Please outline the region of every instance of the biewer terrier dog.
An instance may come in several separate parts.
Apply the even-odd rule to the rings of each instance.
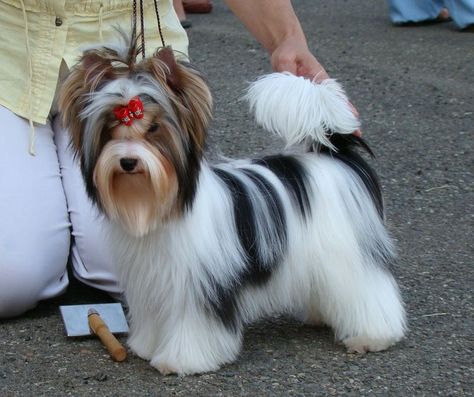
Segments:
[[[207,161],[203,152],[212,105],[211,93],[201,74],[190,64],[176,60],[170,48],[163,48],[147,59],[137,60],[136,39],[131,44],[87,49],[63,85],[60,102],[64,122],[71,132],[73,146],[79,157],[88,195],[112,223],[111,237],[118,272],[129,308],[130,332],[128,344],[133,352],[164,373],[192,374],[216,370],[222,365],[236,360],[242,345],[244,325],[272,315],[289,314],[309,324],[325,324],[333,328],[336,338],[351,352],[381,351],[401,340],[405,331],[405,313],[397,285],[390,271],[394,258],[393,244],[384,226],[381,190],[376,175],[354,148],[369,149],[362,139],[352,135],[358,123],[339,84],[332,79],[317,83],[287,74],[269,74],[250,85],[247,96],[258,123],[283,137],[288,145],[283,153],[246,160],[226,160],[214,165]]]

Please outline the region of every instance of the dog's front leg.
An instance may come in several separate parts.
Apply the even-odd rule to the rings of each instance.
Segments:
[[[230,328],[226,326],[218,319],[204,309],[187,307],[184,312],[177,315],[173,322],[169,322],[162,329],[159,344],[151,360],[151,365],[158,369],[164,375],[174,373],[182,375],[200,373],[217,370],[222,364],[231,362],[235,360],[240,350],[242,342],[242,328]]]
[[[138,331],[131,334],[127,342],[127,343],[132,351],[141,358],[147,360],[151,359],[156,346],[156,336],[154,332],[151,324],[146,324]]]
[[[131,324],[129,336],[127,343],[132,351],[141,358],[147,360],[151,360],[156,349],[159,337],[160,328],[157,326],[157,322],[152,313],[131,309],[133,314],[129,324]]]

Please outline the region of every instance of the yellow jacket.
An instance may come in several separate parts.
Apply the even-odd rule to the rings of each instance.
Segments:
[[[81,47],[100,42],[113,42],[117,34],[114,27],[120,26],[127,32],[131,30],[132,10],[132,0],[0,0],[0,103],[20,116],[41,124],[46,123],[54,99],[62,62],[71,67],[77,60],[81,52]],[[165,43],[186,56],[188,44],[187,37],[173,9],[171,0],[159,0],[159,12]],[[161,44],[158,32],[153,0],[144,0],[145,20],[145,42],[148,56]]]

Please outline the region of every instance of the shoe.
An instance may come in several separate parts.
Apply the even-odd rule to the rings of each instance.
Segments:
[[[186,19],[182,20],[180,20],[181,25],[184,29],[188,29],[188,28],[192,27],[192,22],[190,20]]]
[[[472,24],[471,24],[461,29],[460,28],[460,32],[467,32],[474,33],[474,23]]]
[[[209,13],[213,10],[213,6],[210,0],[183,0],[183,6],[186,13]]]
[[[183,4],[181,0],[173,0],[173,6],[177,15],[182,26],[182,27],[186,29],[191,27],[192,25],[191,21],[190,21],[186,18],[186,14],[184,8],[183,9]]]

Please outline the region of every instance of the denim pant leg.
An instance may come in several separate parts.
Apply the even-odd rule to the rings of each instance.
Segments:
[[[466,27],[469,25],[474,24],[474,0],[444,0],[446,5],[455,24],[461,29]]]
[[[391,21],[394,23],[419,22],[434,19],[440,14],[441,9],[445,7],[443,0],[389,0],[389,13]],[[463,2],[468,2],[473,0],[463,0]],[[456,2],[459,0],[452,0],[452,2]]]

